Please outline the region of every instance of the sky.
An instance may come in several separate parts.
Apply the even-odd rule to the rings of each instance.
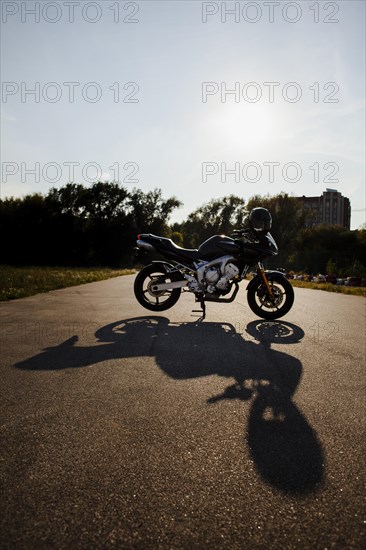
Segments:
[[[283,191],[296,196],[321,195],[326,188],[336,189],[352,201],[351,230],[365,223],[365,1],[309,1],[203,2],[196,0],[99,1],[67,0],[62,1],[1,1],[1,32],[1,198],[37,192],[45,193],[52,187],[61,187],[70,181],[90,185],[97,180],[118,181],[130,191],[136,186],[144,191],[160,188],[165,198],[175,195],[184,205],[172,215],[171,221],[181,221],[196,208],[212,199],[234,194],[246,199],[256,194],[275,194]]]

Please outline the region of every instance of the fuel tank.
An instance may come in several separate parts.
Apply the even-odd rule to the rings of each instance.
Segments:
[[[227,254],[232,254],[234,255],[240,253],[240,246],[235,243],[234,239],[226,236],[220,235],[216,235],[211,237],[205,241],[198,247],[199,257],[205,260],[210,259],[214,259],[217,257]]]

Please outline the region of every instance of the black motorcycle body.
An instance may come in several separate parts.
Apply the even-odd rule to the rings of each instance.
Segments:
[[[179,299],[182,290],[192,292],[195,296],[195,300],[200,303],[204,315],[206,302],[220,302],[231,303],[235,298],[239,289],[238,283],[244,279],[249,272],[251,266],[256,266],[256,274],[247,286],[247,297],[248,303],[253,312],[260,317],[271,320],[284,316],[291,309],[294,299],[293,287],[282,272],[265,270],[262,263],[266,257],[278,255],[278,247],[269,231],[259,237],[250,230],[236,231],[233,238],[221,235],[214,235],[201,244],[198,249],[187,249],[179,247],[170,239],[150,234],[140,234],[137,241],[136,260],[147,252],[154,252],[163,257],[165,261],[154,261],[142,269],[136,277],[134,287],[135,296],[141,305],[152,311],[163,311],[173,306]]]

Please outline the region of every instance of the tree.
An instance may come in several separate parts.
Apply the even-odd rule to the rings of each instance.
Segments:
[[[248,211],[259,206],[266,208],[271,212],[272,218],[272,227],[271,232],[277,243],[279,250],[279,255],[275,258],[270,263],[281,265],[286,267],[290,260],[293,262],[294,256],[297,250],[301,231],[305,228],[306,212],[301,201],[298,198],[289,196],[287,193],[281,193],[273,196],[268,195],[264,197],[257,195],[249,199],[247,206]]]
[[[349,271],[356,260],[361,262],[366,253],[366,239],[364,243],[362,232],[356,231],[351,231],[341,226],[335,225],[320,225],[303,230],[300,234],[296,256],[296,262],[300,269],[306,267],[307,271],[325,273],[327,269],[327,263],[330,257],[337,266],[338,273],[342,272]]]
[[[229,195],[219,199],[214,199],[200,207],[190,214],[187,220],[181,224],[180,229],[184,236],[184,245],[190,247],[197,247],[202,242],[214,234],[231,234],[234,228],[239,228],[243,226],[246,213],[245,205],[245,201],[239,197],[233,195]],[[174,227],[178,230],[178,226]]]
[[[326,265],[326,271],[327,275],[331,275],[336,274],[336,263],[331,259],[329,259]]]
[[[83,217],[85,210],[85,194],[87,190],[84,186],[80,184],[69,183],[59,189],[55,188],[51,188],[46,197],[46,202],[50,209],[57,213],[69,215],[76,217]]]
[[[128,203],[132,219],[132,229],[134,233],[147,232],[155,232],[162,235],[170,235],[170,230],[168,224],[169,217],[174,209],[179,207],[183,204],[176,197],[172,197],[166,200],[162,199],[162,191],[158,189],[146,194],[141,190],[135,188],[129,195]]]
[[[146,232],[169,233],[168,221],[172,210],[182,204],[174,197],[164,200],[159,189],[147,194],[135,189],[132,193],[115,183],[97,182],[91,186],[69,183],[58,189],[52,188],[46,196],[35,194],[19,199],[10,199],[0,200],[0,231],[3,236],[2,261],[12,264],[27,265],[100,265],[119,266],[130,260],[137,232]]]
[[[80,198],[83,199],[83,206],[86,214],[89,219],[106,222],[115,219],[120,219],[127,215],[129,194],[126,188],[120,186],[116,183],[106,182],[98,182],[93,184],[90,188],[85,189]]]
[[[18,264],[27,263],[31,265],[43,264],[44,259],[47,254],[49,247],[48,241],[50,220],[51,216],[47,208],[45,201],[44,196],[38,193],[26,196],[20,199],[11,198],[0,201],[0,230],[3,237],[2,242],[2,262],[6,262],[12,264]]]

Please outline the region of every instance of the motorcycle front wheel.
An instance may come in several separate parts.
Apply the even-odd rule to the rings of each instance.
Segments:
[[[152,290],[152,286],[156,284],[168,283],[180,279],[179,275],[167,274],[162,264],[156,263],[147,266],[140,271],[136,277],[134,285],[134,289],[135,297],[141,305],[147,309],[154,311],[164,311],[174,306],[179,299],[181,292],[180,288],[164,290],[157,292]]]
[[[267,289],[263,281],[259,278],[248,287],[247,299],[249,306],[254,313],[259,317],[269,320],[277,319],[286,315],[293,305],[294,299],[294,293],[292,285],[285,277],[278,275],[279,276],[274,276],[268,281],[273,293],[274,298],[273,301],[269,297]]]

